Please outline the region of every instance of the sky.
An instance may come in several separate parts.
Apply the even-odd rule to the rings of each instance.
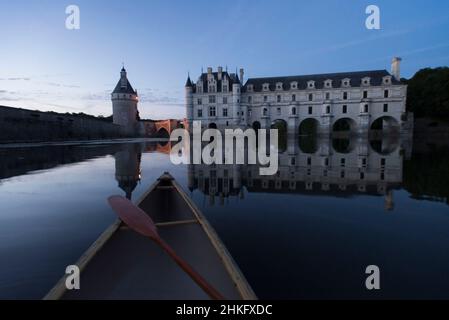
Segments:
[[[423,67],[449,66],[449,1],[433,0],[420,1],[386,0],[325,0],[321,1],[283,0],[170,1],[148,0],[71,0],[9,1],[1,0],[0,23],[0,105],[61,112],[82,112],[90,114],[108,116],[112,114],[111,92],[119,80],[119,74],[123,62],[128,72],[128,78],[140,96],[139,110],[142,118],[162,119],[184,117],[184,86],[188,72],[195,81],[203,68],[222,66],[232,72],[241,67],[245,69],[245,77],[281,76],[381,69],[389,70],[392,57],[402,56],[402,76],[408,78]],[[368,16],[365,12],[367,5],[377,5],[380,10],[380,30],[368,30],[364,24]],[[80,10],[80,30],[66,29],[66,8],[70,5],[77,5]]]

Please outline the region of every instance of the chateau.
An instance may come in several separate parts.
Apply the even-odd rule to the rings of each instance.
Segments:
[[[313,128],[318,134],[329,134],[335,131],[349,131],[355,134],[366,134],[372,129],[393,131],[399,134],[407,130],[410,120],[406,112],[406,104],[407,86],[400,82],[400,57],[392,60],[391,73],[385,70],[294,76],[259,78],[251,78],[244,82],[244,69],[238,73],[229,73],[220,66],[215,73],[210,67],[194,82],[188,77],[185,87],[187,120],[190,126],[193,121],[201,121],[204,127],[215,128],[269,128],[274,125],[279,124],[287,128],[289,134],[301,133],[306,128]]]

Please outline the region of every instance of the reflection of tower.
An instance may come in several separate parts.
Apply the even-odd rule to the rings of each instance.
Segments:
[[[130,199],[132,198],[132,193],[140,180],[141,174],[140,175],[141,152],[140,146],[136,144],[125,146],[123,150],[120,151],[115,154],[115,176],[119,186],[125,193],[127,198]]]
[[[385,196],[385,209],[386,211],[390,211],[394,210],[394,205],[393,192],[391,189],[390,192],[389,190]]]
[[[123,133],[127,135],[133,135],[137,132],[138,116],[138,108],[137,110],[138,98],[137,91],[135,91],[128,80],[127,75],[125,68],[122,68],[121,73],[121,77],[111,96],[112,100],[113,108],[113,123],[117,125],[121,126]]]

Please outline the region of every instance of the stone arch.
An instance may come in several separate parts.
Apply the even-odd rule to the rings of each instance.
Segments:
[[[286,152],[287,148],[287,135],[288,125],[286,121],[282,119],[277,119],[271,122],[271,129],[277,129],[278,131],[278,148],[280,153]]]
[[[381,116],[373,121],[370,126],[370,132],[374,134],[381,135],[386,134],[390,135],[394,134],[399,135],[400,131],[400,124],[398,120],[391,116]]]
[[[315,154],[318,150],[318,137],[319,121],[314,118],[308,118],[301,121],[298,131],[299,133],[299,137],[298,141],[300,150],[304,153],[309,154]]]
[[[261,129],[261,123],[259,121],[255,121],[254,123],[253,121],[252,128],[256,131],[257,131]]]
[[[338,133],[351,134],[356,133],[357,127],[357,123],[354,119],[347,117],[343,117],[345,118],[340,118],[336,120],[333,124],[332,129],[332,133]]]
[[[302,136],[312,136],[317,135],[319,127],[319,122],[317,119],[313,118],[307,118],[302,121],[301,122],[299,126],[299,135]]]
[[[170,136],[170,134],[165,127],[160,127],[156,134],[156,136],[159,138],[165,138],[163,139],[167,138],[167,140]]]

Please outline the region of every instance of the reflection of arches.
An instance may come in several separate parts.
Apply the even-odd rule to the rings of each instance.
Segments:
[[[400,126],[398,121],[394,118],[390,116],[383,116],[379,118],[378,118],[374,121],[372,123],[370,127],[370,130],[376,132],[392,134],[398,134],[400,129]]]
[[[383,137],[380,139],[370,139],[370,145],[373,150],[379,154],[384,155],[388,155],[396,151],[400,144],[399,140],[399,136],[392,135],[392,136]]]
[[[351,153],[354,149],[355,141],[355,139],[332,139],[332,146],[336,153],[347,154]]]
[[[333,129],[332,127],[333,132],[353,133],[356,131],[356,125],[357,127],[356,121],[350,118],[341,118],[334,122]]]
[[[299,130],[299,135],[303,136],[307,136],[316,135],[318,131],[319,124],[318,120],[317,120],[313,118],[307,118],[300,123]]]
[[[215,123],[210,123],[208,127],[210,129],[217,129],[217,124]]]
[[[281,119],[277,119],[272,122],[271,129],[277,129],[278,131],[278,149],[280,153],[286,152],[287,148],[287,123],[286,121]]]

